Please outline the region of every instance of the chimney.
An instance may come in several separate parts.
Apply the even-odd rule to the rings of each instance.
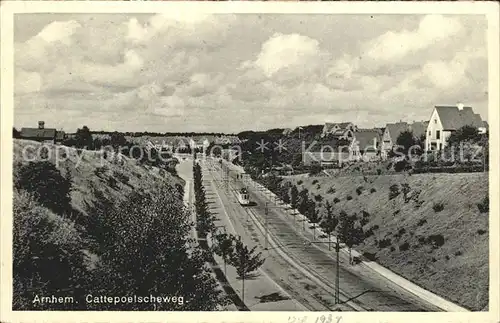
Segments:
[[[39,121],[38,124],[38,128],[40,129],[44,129],[44,121]]]
[[[463,110],[464,106],[464,104],[462,103],[457,103],[457,107],[459,111],[460,109],[460,111]]]

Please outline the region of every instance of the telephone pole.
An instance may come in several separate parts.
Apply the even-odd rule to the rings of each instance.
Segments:
[[[265,248],[263,249],[268,250],[268,202],[265,202]]]
[[[338,235],[337,234],[335,247],[336,255],[336,272],[335,291],[335,304],[339,304],[340,302],[339,282],[339,255],[340,247]]]

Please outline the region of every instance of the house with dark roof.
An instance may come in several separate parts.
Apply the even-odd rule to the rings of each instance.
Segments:
[[[65,131],[58,131],[54,128],[45,128],[45,124],[44,121],[38,121],[38,128],[22,128],[20,132],[20,137],[21,139],[38,141],[39,142],[55,143],[62,142],[66,138]]]
[[[357,131],[357,126],[350,122],[344,122],[340,123],[325,123],[322,132],[321,137],[331,136],[337,139],[343,139],[352,140],[355,131]]]
[[[379,158],[379,154],[381,146],[381,141],[382,133],[380,129],[374,128],[372,129],[360,129],[354,134],[354,138],[351,144],[349,149],[354,157],[367,161],[373,160]]]
[[[472,107],[467,107],[462,104],[458,104],[455,106],[435,106],[430,118],[427,129],[425,146],[427,151],[434,150],[441,150],[446,146],[447,140],[453,132],[465,126],[471,126],[476,128],[481,132],[486,131],[484,122],[481,118],[479,114],[475,114]]]
[[[400,134],[405,131],[409,130],[409,124],[406,122],[400,122],[394,123],[388,123],[385,128],[384,132],[382,136],[381,150],[383,155],[386,155],[397,143],[397,139]]]
[[[412,132],[415,139],[420,139],[423,135],[425,139],[428,123],[430,122],[426,121],[416,121],[418,122],[413,122],[413,123],[409,125],[409,130]]]

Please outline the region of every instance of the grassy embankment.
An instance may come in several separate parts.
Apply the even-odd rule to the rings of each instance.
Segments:
[[[307,188],[312,196],[321,205],[327,200],[331,202],[337,215],[342,210],[350,215],[356,213],[359,219],[363,221],[363,229],[370,235],[361,245],[354,248],[360,251],[375,254],[377,262],[423,287],[447,299],[475,311],[487,309],[488,303],[489,266],[488,227],[488,212],[480,212],[478,206],[488,194],[488,173],[476,174],[437,174],[364,176],[288,178],[300,190]],[[405,200],[403,184],[408,184],[409,191]],[[395,196],[390,198],[391,187]]]

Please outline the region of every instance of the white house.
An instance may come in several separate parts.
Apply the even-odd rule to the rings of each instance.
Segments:
[[[481,133],[486,131],[485,123],[481,119],[478,113],[476,115],[471,107],[466,107],[462,104],[458,104],[455,106],[435,106],[430,118],[427,129],[425,146],[427,151],[434,150],[441,150],[446,146],[447,140],[453,132],[464,126],[469,125],[477,128]]]

